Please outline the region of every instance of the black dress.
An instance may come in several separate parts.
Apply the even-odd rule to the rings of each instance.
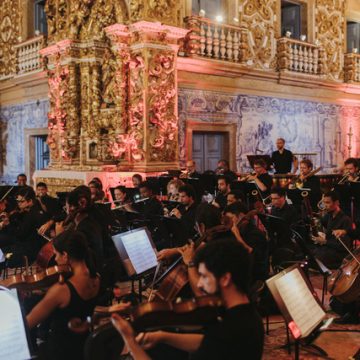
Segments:
[[[52,315],[50,329],[50,333],[48,339],[44,345],[44,348],[40,350],[39,360],[50,360],[83,360],[83,347],[88,334],[78,334],[71,331],[68,327],[69,319],[78,318],[84,320],[89,316],[91,316],[95,307],[97,296],[91,299],[87,300],[82,299],[71,282],[67,280],[63,286],[68,286],[70,293],[70,303],[64,308],[58,308]]]

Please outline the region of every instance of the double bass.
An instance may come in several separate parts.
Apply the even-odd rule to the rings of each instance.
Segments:
[[[339,269],[334,272],[331,277],[329,283],[330,293],[340,301],[344,303],[350,303],[355,301],[360,298],[360,247],[353,252],[352,252],[346,247],[349,253],[349,255],[344,259],[342,264]],[[342,242],[339,238],[337,239]]]

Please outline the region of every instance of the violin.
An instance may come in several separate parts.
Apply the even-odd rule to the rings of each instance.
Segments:
[[[154,331],[166,327],[170,327],[174,326],[178,327],[185,326],[203,326],[216,321],[224,309],[222,300],[216,296],[210,295],[208,296],[203,296],[179,302],[163,301],[157,301],[144,303],[134,307],[124,308],[123,304],[114,305],[109,307],[97,306],[94,311],[93,320],[102,317],[109,317],[114,313],[126,316],[131,323],[136,332],[147,331]],[[88,321],[84,322],[77,318],[70,320],[68,326],[73,332],[82,333],[91,330],[93,324]]]
[[[202,297],[175,304],[163,302],[143,304],[133,311],[130,317],[130,322],[133,317],[133,325],[137,331],[141,330],[161,328],[166,326],[196,325],[203,326],[217,320],[222,314],[222,305],[220,299],[213,297]],[[124,342],[121,336],[110,321],[105,324],[100,326],[89,335],[85,344],[84,353],[86,360],[118,359],[124,347]],[[70,321],[70,327],[73,331],[76,328],[83,327],[82,330],[86,332],[90,329],[89,325],[85,326],[83,322]]]
[[[72,273],[70,266],[66,265],[57,265],[52,267],[42,270],[33,274],[27,274],[28,270],[24,273],[13,275],[5,279],[0,281],[0,285],[9,288],[18,288],[16,289],[31,291],[31,290],[44,289],[49,287],[53,284],[57,282],[64,283],[65,279],[69,277]]]

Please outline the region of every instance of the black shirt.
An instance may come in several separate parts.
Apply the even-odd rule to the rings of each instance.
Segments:
[[[279,217],[284,220],[284,222],[290,225],[295,222],[299,220],[299,215],[295,207],[294,206],[287,203],[286,202],[282,208],[278,208],[272,207],[271,210],[271,215],[273,215]]]
[[[321,198],[320,180],[317,176],[313,175],[305,179],[303,183],[303,188],[311,190],[309,195],[310,197],[310,202],[313,209],[315,210],[317,209],[317,205]]]
[[[70,281],[66,281],[63,286],[69,288],[71,296],[69,304],[65,307],[56,309],[51,316],[51,330],[48,338],[44,345],[45,354],[43,354],[46,359],[61,360],[65,359],[70,360],[79,360],[83,359],[84,346],[88,333],[78,334],[68,329],[68,322],[75,317],[84,320],[93,313],[96,303],[97,297],[86,300],[82,299]]]
[[[191,357],[192,360],[233,360],[237,359],[250,360],[260,360],[262,356],[264,339],[264,330],[261,318],[252,304],[243,304],[226,310],[225,314],[222,320],[213,325],[208,327],[205,331],[203,340],[198,350]]]
[[[252,273],[253,277],[253,280],[263,280],[267,279],[268,275],[268,244],[265,233],[259,230],[253,223],[250,222],[246,224],[240,225],[239,229],[242,237],[247,244],[248,245],[253,248],[252,259],[253,257],[253,269]]]
[[[277,150],[272,153],[271,160],[273,164],[275,169],[275,173],[280,174],[286,174],[290,172],[291,172],[293,160],[293,156],[292,152],[286,149],[284,149],[282,154]]]
[[[267,188],[265,191],[261,191],[262,197],[264,198],[270,194],[270,192],[273,182],[271,175],[270,176],[267,172],[262,174],[257,177],[266,187]]]
[[[195,203],[194,202],[191,206],[186,209],[185,206],[181,206],[179,210],[180,210],[182,217],[181,215],[180,221],[181,219],[181,224],[185,232],[187,239],[191,238],[195,235],[196,231],[194,228],[195,226],[195,217],[197,208],[197,204]]]
[[[216,197],[214,201],[219,205],[221,210],[222,210],[226,207],[227,203],[227,194],[222,194],[224,193],[219,192]]]
[[[163,215],[163,208],[161,203],[156,197],[152,197],[148,199],[148,200],[134,204],[134,206],[135,210],[141,213],[147,219],[152,217],[155,216]]]
[[[345,249],[332,233],[333,230],[340,229],[346,230],[348,233],[351,229],[352,221],[341,209],[334,218],[331,213],[326,214],[321,220],[321,222],[324,227],[327,242],[326,245],[327,247],[336,250],[337,252],[348,253]],[[351,246],[351,241],[348,235],[342,237],[343,242],[349,247]]]

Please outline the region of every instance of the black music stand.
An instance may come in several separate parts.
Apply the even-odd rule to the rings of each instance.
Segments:
[[[217,189],[217,180],[218,176],[214,174],[201,174],[199,179],[200,181],[201,187],[203,192],[205,192],[205,191],[211,194],[214,194]],[[202,193],[201,196],[203,195]]]
[[[311,265],[315,267],[319,272],[323,278],[322,292],[321,303],[323,305],[325,300],[325,296],[327,292],[328,284],[328,278],[332,273],[325,265],[322,261],[317,258],[310,249],[304,239],[297,230],[293,229],[297,226],[295,225],[290,226],[292,236],[292,240],[298,245],[305,257],[306,263]]]
[[[312,343],[320,333],[320,331],[323,327],[326,314],[309,280],[299,265],[293,265],[267,280],[266,283],[279,309],[285,320],[287,326],[294,338],[295,352],[295,360],[299,360],[300,345],[311,348],[319,352],[323,356],[327,356],[326,352],[318,346]]]
[[[360,211],[360,207],[358,206],[360,202],[360,182],[350,182],[351,203],[351,217],[353,222],[360,221],[360,214],[359,216]]]
[[[251,167],[253,168],[254,166],[254,162],[257,160],[263,160],[266,164],[266,170],[268,170],[271,168],[272,162],[271,157],[268,155],[247,155],[247,158],[249,162]]]

